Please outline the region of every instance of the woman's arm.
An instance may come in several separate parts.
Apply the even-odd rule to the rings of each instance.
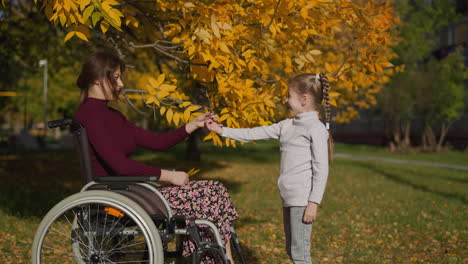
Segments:
[[[159,134],[151,132],[142,128],[140,128],[128,121],[132,125],[134,138],[137,145],[146,148],[158,151],[165,151],[184,140],[184,139],[190,135],[187,132],[185,126],[176,129],[165,133]]]
[[[187,173],[180,171],[169,171],[147,165],[147,164],[133,160],[128,158],[122,150],[116,147],[116,146],[108,136],[106,129],[99,120],[88,120],[82,124],[84,124],[87,130],[88,138],[100,158],[116,173],[123,176],[158,176],[160,181],[166,182],[172,184],[182,186],[188,182],[188,177]]]
[[[205,116],[209,113],[205,113],[195,118],[190,122],[183,126],[177,129],[161,134],[157,134],[144,129],[138,127],[129,121],[127,119],[127,124],[133,128],[134,133],[136,142],[139,146],[159,151],[165,151],[168,149],[184,140],[187,137],[194,131],[199,128],[204,126]]]

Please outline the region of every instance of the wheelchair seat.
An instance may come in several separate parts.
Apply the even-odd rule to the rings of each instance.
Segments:
[[[150,217],[155,218],[160,218],[164,217],[169,218],[173,215],[168,209],[165,200],[164,200],[146,187],[136,184],[130,183],[122,184],[118,184],[98,183],[89,187],[87,190],[106,190],[121,194],[129,198],[135,202],[140,206],[148,213]]]

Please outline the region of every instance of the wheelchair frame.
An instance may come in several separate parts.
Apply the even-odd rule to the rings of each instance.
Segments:
[[[211,252],[211,256],[217,256],[219,261],[224,264],[229,264],[222,238],[217,228],[212,222],[202,219],[190,220],[188,226],[183,216],[173,215],[169,204],[158,190],[155,184],[157,177],[151,176],[115,176],[95,177],[90,155],[90,146],[85,128],[78,121],[70,119],[64,119],[48,122],[49,128],[64,127],[71,126],[75,145],[79,157],[82,177],[86,183],[78,193],[68,197],[52,208],[44,218],[38,228],[33,242],[32,255],[32,264],[41,264],[42,251],[52,251],[43,244],[47,241],[47,235],[56,229],[60,229],[59,236],[67,236],[71,230],[70,236],[72,252],[61,252],[61,254],[73,255],[73,259],[79,264],[90,263],[120,263],[109,260],[109,256],[117,255],[117,251],[113,249],[106,253],[102,248],[106,237],[110,240],[125,234],[124,238],[128,240],[134,239],[134,235],[142,235],[146,242],[143,252],[144,263],[158,264],[163,263],[165,258],[175,259],[173,263],[183,263],[184,259],[182,252],[182,237],[187,237],[195,244],[195,250],[191,255],[191,264],[199,264],[205,255]],[[241,263],[245,263],[237,236],[233,227],[231,227],[231,242],[240,259]],[[114,214],[109,217],[118,221],[112,225],[120,227],[118,231],[107,230],[108,211],[102,216],[101,204],[105,210],[115,210]],[[201,241],[200,226],[210,229],[216,241]],[[167,248],[170,242],[176,242],[175,250],[171,251]],[[59,219],[70,225],[70,231],[63,227]],[[119,218],[128,217],[127,222],[123,225],[119,223]],[[131,230],[124,230],[129,222],[136,228]],[[97,236],[101,238],[99,251],[93,244],[99,244]],[[54,229],[53,223],[56,219],[59,227]],[[123,216],[115,215],[119,211]],[[106,221],[102,224],[104,216]],[[73,217],[73,221],[68,220]]]

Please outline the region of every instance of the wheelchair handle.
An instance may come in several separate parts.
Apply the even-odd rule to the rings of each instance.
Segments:
[[[82,126],[78,121],[68,118],[66,119],[64,119],[49,121],[48,124],[49,129],[52,129],[58,127],[72,126],[74,128],[82,128]]]

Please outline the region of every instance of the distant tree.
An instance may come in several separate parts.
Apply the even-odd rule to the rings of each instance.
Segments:
[[[440,61],[432,59],[426,64],[423,72],[419,77],[425,78],[417,85],[415,100],[415,106],[418,116],[422,118],[424,126],[424,130],[422,134],[422,145],[424,150],[431,151],[440,151],[443,147],[447,133],[453,122],[460,118],[464,111],[465,107],[464,103],[465,93],[465,82],[468,78],[468,71],[464,65],[464,58],[461,52],[455,52]],[[440,127],[439,133],[436,133],[436,127]]]
[[[451,121],[447,123],[447,115],[434,115],[429,109],[445,112],[446,108],[459,109],[459,104],[463,102],[463,96],[459,97],[459,77],[463,75],[463,67],[456,66],[459,59],[455,59],[458,55],[440,63],[432,59],[432,53],[439,43],[439,30],[457,18],[455,11],[455,5],[453,0],[434,0],[429,2],[424,0],[401,0],[396,3],[401,22],[396,28],[396,33],[399,38],[399,42],[393,49],[397,55],[392,61],[395,66],[395,74],[390,81],[380,92],[378,96],[379,102],[378,106],[384,117],[392,121],[391,131],[392,139],[390,146],[392,150],[404,150],[411,146],[410,137],[412,123],[415,118],[423,118],[425,125],[425,131],[422,136],[426,145],[430,142],[436,142],[431,135],[434,131],[432,127],[440,121],[444,124],[441,132],[443,135],[441,145]],[[458,96],[452,96],[450,100],[429,100],[430,92],[438,89],[443,93],[450,94],[454,93]],[[454,67],[452,72],[447,72],[444,67],[447,63]],[[433,143],[432,149],[437,149]],[[446,91],[450,87],[453,91]],[[427,99],[427,103],[422,102]]]
[[[65,33],[49,24],[46,18],[38,12],[38,8],[32,1],[13,1],[4,6],[0,6],[0,91],[9,91],[18,92],[21,96],[1,98],[2,104],[0,106],[3,111],[23,112],[27,106],[29,122],[33,120],[42,121],[43,111],[43,69],[39,67],[38,62],[42,59],[48,59],[49,73],[48,113],[50,118],[61,117],[61,113],[65,112],[72,113],[75,109],[79,92],[74,83],[76,79],[76,74],[84,57],[95,44],[91,43],[63,42]]]
[[[386,119],[391,121],[391,141],[389,146],[391,151],[404,150],[411,146],[410,134],[411,122],[414,115],[414,95],[415,91],[407,87],[416,87],[418,84],[413,77],[411,71],[405,71],[403,72],[398,72],[393,76],[391,81],[380,91],[377,97],[378,104],[377,106],[382,116]]]

